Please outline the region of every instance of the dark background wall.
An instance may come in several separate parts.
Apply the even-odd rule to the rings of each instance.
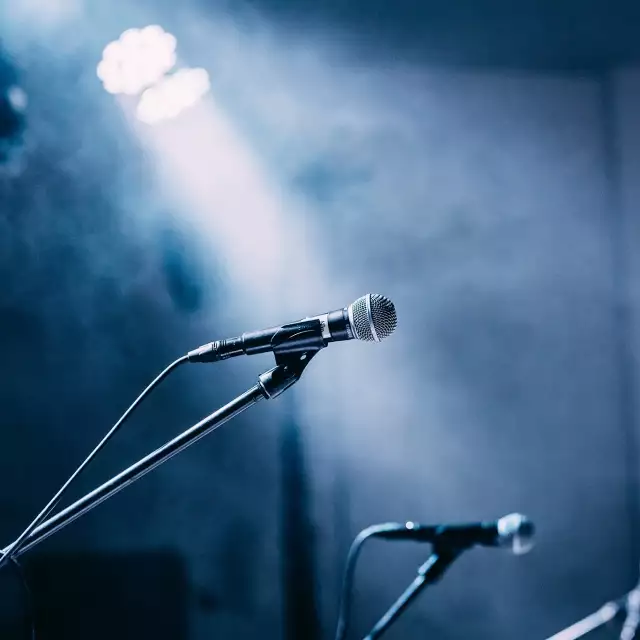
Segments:
[[[458,521],[498,517],[512,510],[528,513],[539,526],[538,547],[523,559],[488,550],[465,555],[438,588],[424,596],[397,625],[396,636],[544,638],[635,584],[638,563],[637,442],[637,265],[638,73],[605,69],[637,59],[626,34],[635,10],[591,5],[562,13],[532,5],[516,17],[505,7],[412,10],[400,3],[394,13],[380,5],[359,21],[357,12],[267,4],[242,10],[119,3],[67,15],[66,22],[2,13],[7,56],[30,98],[22,164],[0,173],[2,416],[0,535],[9,543],[140,390],[169,360],[202,342],[343,305],[367,291],[381,291],[397,302],[398,334],[378,347],[348,343],[320,353],[293,394],[253,409],[25,556],[45,637],[135,637],[332,638],[340,575],[350,539],[364,526],[380,520]],[[156,21],[177,35],[183,59],[208,68],[214,80],[211,101],[182,123],[152,131],[131,123],[127,106],[104,93],[93,75],[101,48],[127,27]],[[80,495],[246,388],[271,361],[263,357],[180,371],[140,410],[75,490]],[[361,635],[411,578],[427,549],[371,544],[357,576],[354,626]],[[2,624],[15,626],[19,593],[7,575]]]
[[[382,355],[361,349],[344,364],[340,414],[350,416],[339,439],[352,535],[369,522],[418,518],[436,522],[474,518],[520,509],[532,515],[540,525],[539,546],[533,554],[518,561],[486,552],[463,559],[443,584],[405,617],[397,633],[410,636],[425,628],[438,637],[493,636],[544,637],[575,618],[633,580],[635,553],[627,483],[628,414],[622,411],[620,390],[625,372],[618,357],[617,275],[614,271],[614,247],[608,214],[611,185],[607,179],[600,85],[597,81],[451,75],[429,82],[429,96],[437,95],[443,111],[429,109],[430,97],[412,106],[424,116],[411,141],[376,155],[376,167],[394,186],[394,205],[413,221],[406,226],[364,207],[355,225],[377,239],[364,248],[348,236],[364,289],[382,280],[398,302],[403,329]],[[360,629],[408,582],[425,550],[377,548],[359,578]],[[335,442],[319,425],[311,451],[326,447],[316,472],[320,476]],[[374,180],[361,187],[367,201],[379,195]],[[308,402],[327,402],[316,387],[308,387]],[[611,542],[626,561],[610,563]],[[407,160],[402,170],[392,173],[396,156]],[[465,622],[449,623],[460,610],[466,611]],[[420,180],[420,195],[412,193],[411,184]],[[367,398],[361,405],[352,402],[355,393]],[[437,163],[428,162],[435,147]],[[400,236],[403,255],[395,248]],[[327,397],[340,393],[327,387]]]

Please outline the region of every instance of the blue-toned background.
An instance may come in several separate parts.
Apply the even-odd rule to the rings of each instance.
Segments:
[[[437,522],[490,519],[521,510],[538,524],[538,545],[521,559],[493,550],[476,550],[460,559],[438,587],[423,595],[389,634],[389,638],[542,640],[635,585],[640,557],[638,479],[638,307],[640,300],[640,66],[640,11],[634,3],[574,2],[324,2],[111,2],[25,0],[0,2],[1,88],[18,83],[29,98],[25,112],[7,131],[0,174],[0,547],[12,541],[151,378],[170,360],[204,342],[342,307],[367,291],[384,293],[397,304],[399,330],[384,344],[334,344],[315,359],[294,391],[244,414],[23,557],[34,595],[41,638],[332,639],[341,573],[350,541],[363,526],[386,520]],[[177,36],[179,62],[208,70],[212,89],[204,100],[172,121],[149,127],[135,120],[129,99],[106,94],[94,73],[105,45],[126,29],[155,23]],[[76,498],[247,388],[272,360],[261,356],[180,370],[139,410],[74,490]],[[361,638],[424,562],[428,548],[375,542],[364,553],[356,578],[353,638]],[[16,578],[5,573],[0,619],[7,637],[27,637]],[[616,626],[593,637],[618,638]]]

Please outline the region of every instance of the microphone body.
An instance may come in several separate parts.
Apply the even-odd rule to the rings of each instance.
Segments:
[[[209,343],[189,352],[188,357],[190,362],[214,362],[242,355],[251,355],[274,351],[276,347],[285,343],[290,350],[303,351],[306,343],[309,339],[309,331],[315,322],[319,322],[324,346],[330,342],[358,339],[378,342],[387,337],[396,329],[397,319],[393,303],[387,298],[378,294],[366,294],[347,307],[285,325],[244,333],[241,336]]]
[[[380,525],[375,535],[388,539],[403,540],[412,540],[420,542],[424,542],[462,549],[477,545],[481,546],[506,548],[517,554],[524,554],[532,548],[535,529],[534,525],[527,517],[520,514],[509,514],[496,521],[461,524],[428,526],[412,522],[408,522],[404,524],[388,523],[384,525]]]

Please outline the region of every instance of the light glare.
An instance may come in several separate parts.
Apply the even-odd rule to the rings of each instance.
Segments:
[[[147,124],[155,124],[175,117],[201,99],[208,91],[210,87],[209,74],[203,69],[183,69],[170,76],[165,78],[152,87],[145,90],[137,107],[137,117]]]
[[[107,92],[114,94],[137,95],[160,80],[176,64],[176,39],[172,34],[165,32],[159,25],[151,25],[141,29],[127,29],[119,39],[108,44],[103,51],[102,59],[97,68],[97,74]]]

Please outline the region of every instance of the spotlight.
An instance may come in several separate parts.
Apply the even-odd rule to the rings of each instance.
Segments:
[[[165,32],[159,25],[153,25],[140,29],[129,29],[122,34],[119,39],[108,44],[104,49],[102,59],[97,68],[97,74],[107,92],[114,94],[137,95],[160,80],[176,64],[176,39],[172,34]]]
[[[209,75],[205,69],[197,68],[195,69],[183,69],[170,76],[165,77],[154,86],[145,90],[137,107],[137,118],[147,124],[155,124],[173,118],[199,101],[208,91],[210,87]]]

